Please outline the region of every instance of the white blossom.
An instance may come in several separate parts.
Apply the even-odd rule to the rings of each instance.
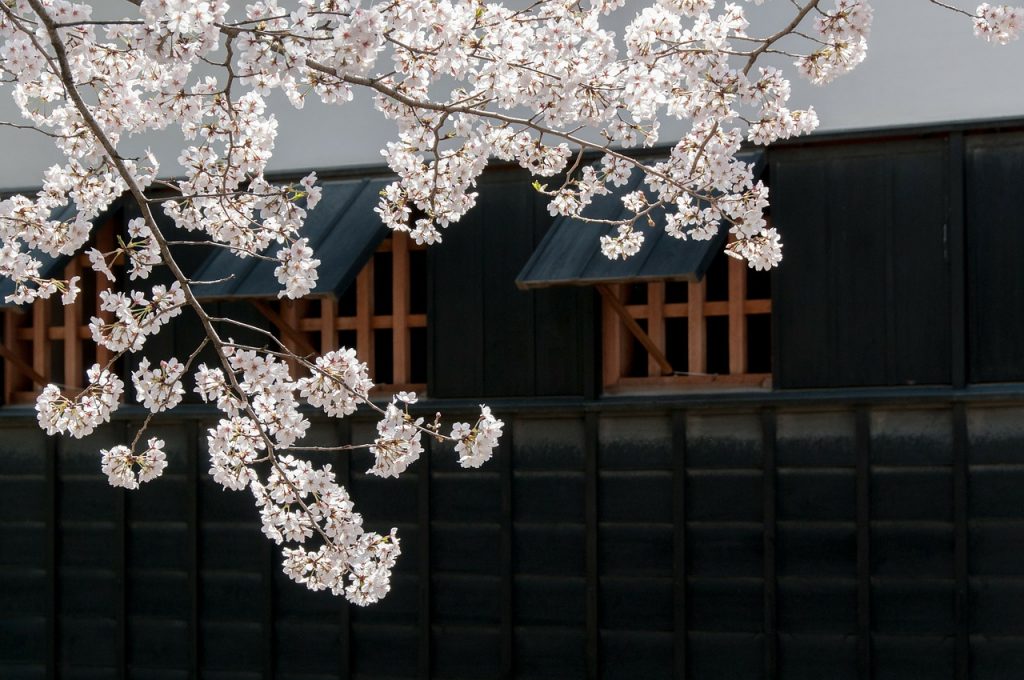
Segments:
[[[166,457],[163,448],[166,443],[162,440],[154,437],[149,439],[146,450],[139,454],[134,454],[128,446],[118,445],[111,448],[101,450],[103,472],[107,475],[109,483],[113,486],[129,489],[137,489],[140,483],[148,482],[159,477],[167,466]]]
[[[1014,7],[1007,5],[991,5],[987,3],[982,3],[977,7],[974,22],[974,34],[990,42],[996,42],[1003,45],[1018,38],[1024,19],[1024,8]]]
[[[396,406],[397,398],[387,406],[384,417],[377,424],[378,435],[369,450],[375,457],[374,465],[366,472],[381,477],[398,477],[412,463],[418,460],[423,450],[421,439],[423,418],[414,419],[405,411]]]
[[[150,370],[150,362],[144,357],[140,362],[137,370],[131,375],[136,389],[137,400],[154,413],[174,408],[180,403],[184,394],[184,389],[180,380],[186,368],[174,358],[166,361],[161,361],[159,367]]]
[[[88,386],[77,395],[70,397],[63,395],[58,385],[48,384],[36,399],[37,418],[41,427],[50,435],[57,434],[68,434],[76,438],[81,438],[91,433],[98,425],[108,422],[113,412],[118,408],[124,385],[119,377],[95,363],[87,372]]]
[[[396,131],[380,153],[393,175],[371,217],[423,244],[434,244],[476,205],[479,179],[493,157],[520,167],[552,184],[537,183],[551,215],[601,224],[600,250],[610,259],[628,258],[641,250],[645,231],[663,217],[668,235],[704,241],[726,230],[732,238],[726,251],[759,270],[782,261],[782,237],[767,222],[768,190],[737,157],[742,143],[765,144],[813,132],[819,121],[813,106],[791,101],[787,72],[755,63],[763,52],[792,53],[797,72],[817,84],[829,83],[865,59],[873,14],[864,0],[837,0],[798,17],[782,44],[755,35],[742,5],[711,0],[652,0],[636,5],[619,0],[543,0],[515,9],[496,3],[443,1],[257,0],[232,9],[225,0],[140,0],[135,21],[95,21],[90,5],[62,0],[7,3],[0,17],[0,57],[21,123],[49,134],[62,160],[43,173],[40,190],[0,200],[0,274],[14,283],[8,301],[23,305],[56,297],[66,306],[79,300],[87,277],[48,278],[40,273],[45,258],[85,256],[98,282],[98,310],[88,324],[93,341],[115,355],[136,353],[186,306],[193,306],[219,364],[195,369],[195,392],[224,415],[207,433],[211,477],[226,489],[252,491],[267,538],[283,545],[285,574],[314,590],[329,590],[363,606],[387,594],[399,544],[397,534],[370,533],[329,467],[296,456],[310,426],[300,401],[341,418],[364,406],[380,411],[370,474],[396,477],[421,455],[423,433],[442,441],[440,415],[430,424],[408,412],[418,397],[402,391],[382,408],[369,402],[373,383],[354,350],[339,347],[319,357],[298,357],[278,345],[248,346],[223,338],[192,292],[193,285],[175,261],[160,223],[150,219],[157,187],[163,212],[179,229],[239,257],[273,261],[279,297],[301,298],[316,288],[320,261],[304,225],[324,194],[315,173],[281,184],[266,177],[280,126],[269,105],[280,94],[297,109],[310,97],[340,107],[363,91]],[[37,418],[47,433],[83,437],[111,418],[125,387],[111,365],[88,370],[86,387],[77,395],[48,384],[36,400]],[[132,376],[136,398],[153,413],[176,407],[183,399],[186,366],[173,357],[154,366],[142,358]],[[162,439],[150,438],[143,453],[122,444],[102,451],[102,468],[113,485],[133,488],[160,475],[166,465]],[[504,426],[484,405],[475,423],[455,423],[450,433],[462,467],[478,467],[492,456]],[[978,37],[1001,44],[1019,37],[1022,9],[982,3],[971,18]],[[143,210],[112,247],[92,238],[93,222],[128,191]],[[164,172],[150,152],[130,159],[121,142],[156,132],[181,135],[176,169]],[[684,132],[665,157],[653,161],[621,151],[659,142],[662,120],[680,120]],[[625,186],[619,219],[591,220],[588,205]],[[116,287],[147,278],[162,264],[174,281],[144,288]],[[618,36],[603,17],[624,8],[629,22]],[[600,157],[592,165],[577,147]]]
[[[454,448],[459,455],[459,464],[465,468],[477,468],[490,459],[501,435],[504,422],[493,417],[489,407],[481,404],[481,413],[475,425],[471,427],[468,423],[457,423],[453,426],[450,437],[457,442]]]

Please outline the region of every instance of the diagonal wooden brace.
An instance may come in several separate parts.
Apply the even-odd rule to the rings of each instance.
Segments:
[[[603,298],[622,320],[626,327],[643,346],[660,367],[663,375],[674,375],[674,370],[664,353],[634,320],[618,297],[605,284],[597,284],[596,288]]]
[[[271,307],[262,301],[253,299],[251,302],[256,309],[267,319],[278,328],[282,335],[295,344],[296,348],[307,354],[317,354],[317,351],[305,335],[289,323]]]

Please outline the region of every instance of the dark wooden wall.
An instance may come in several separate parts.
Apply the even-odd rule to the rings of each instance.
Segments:
[[[1024,672],[1024,396],[1004,390],[996,403],[948,392],[885,397],[871,403],[808,393],[755,403],[740,396],[711,407],[695,400],[610,402],[599,408],[579,402],[497,404],[508,430],[498,457],[476,472],[456,468],[451,450],[437,450],[397,481],[368,477],[366,454],[335,461],[370,529],[398,527],[404,546],[391,595],[378,606],[360,609],[289,583],[280,573],[277,552],[262,536],[249,494],[221,491],[205,475],[205,414],[160,421],[155,432],[166,439],[171,465],[163,478],[134,493],[112,489],[99,471],[98,448],[119,440],[136,422],[122,420],[87,441],[46,439],[29,419],[7,412],[0,429],[0,674],[5,680],[154,678],[163,679],[493,678],[896,679],[1003,680]],[[366,439],[373,423],[357,420],[315,424],[313,438],[324,443]]]
[[[122,439],[137,422],[128,416],[89,440],[45,439],[28,410],[0,411],[0,678],[322,680],[330,678],[812,678],[996,680],[1024,675],[1024,389],[980,385],[1024,380],[1024,287],[1015,262],[1023,232],[1017,210],[1024,140],[1017,132],[942,131],[888,140],[832,141],[771,151],[772,216],[786,240],[786,259],[775,280],[775,392],[594,400],[598,351],[593,293],[585,288],[519,292],[512,281],[551,219],[518,171],[494,171],[482,183],[480,207],[430,252],[429,393],[437,397],[492,401],[509,426],[501,453],[481,471],[458,470],[449,451],[436,451],[398,481],[367,477],[365,454],[335,461],[372,529],[398,527],[405,543],[392,594],[380,606],[360,610],[286,582],[247,494],[224,493],[207,479],[203,450],[210,411],[196,409],[157,424],[172,456],[166,477],[133,494],[111,489],[99,472],[98,449]],[[368,440],[372,422],[316,423],[314,438],[323,443]],[[182,351],[188,326],[153,340],[154,357]]]
[[[1024,133],[994,129],[936,131],[887,139],[845,139],[778,148],[770,150],[772,215],[784,238],[784,261],[776,273],[772,320],[775,330],[775,386],[785,388],[931,384],[962,386],[970,384],[1024,380],[1024,359],[1019,349],[1024,341],[1024,282],[1016,257],[1024,246],[1024,220],[1020,208],[1021,177],[1024,173]]]
[[[951,316],[948,194],[950,179],[947,139],[925,139],[910,141],[828,145],[778,151],[771,156],[772,217],[783,235],[784,259],[777,273],[772,317],[777,333],[775,373],[779,387],[810,387],[951,383]]]
[[[583,395],[594,388],[597,346],[596,297],[592,288],[576,287],[521,291],[514,281],[553,220],[546,210],[546,199],[532,188],[529,174],[517,169],[501,169],[486,173],[479,187],[478,205],[458,224],[445,231],[443,242],[429,249],[429,392],[436,397],[550,396]]]

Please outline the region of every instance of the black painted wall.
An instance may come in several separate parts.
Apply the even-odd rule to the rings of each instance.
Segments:
[[[772,316],[776,331],[776,384],[780,387],[814,387],[951,383],[950,251],[948,241],[950,171],[946,138],[826,145],[780,150],[771,154],[772,217],[783,235],[784,259],[777,273]]]
[[[0,422],[0,678],[180,678],[324,680],[331,678],[781,678],[1005,679],[1024,674],[1024,394],[1003,393],[998,403],[942,395],[906,396],[868,407],[837,398],[827,402],[812,394],[755,406],[739,398],[708,409],[693,400],[643,404],[624,399],[598,410],[567,402],[557,406],[498,405],[508,430],[499,456],[479,471],[458,470],[450,450],[437,450],[397,481],[367,477],[365,453],[334,461],[371,529],[398,528],[404,544],[391,595],[377,607],[355,609],[326,593],[312,594],[281,576],[276,551],[262,536],[249,494],[221,491],[204,474],[205,416],[162,421],[155,431],[166,440],[171,464],[164,477],[134,493],[112,489],[99,471],[98,451],[137,423],[120,421],[89,440],[48,440],[26,419],[11,415]],[[316,423],[313,438],[322,444],[366,438],[372,422]]]
[[[553,396],[582,395],[592,388],[597,326],[594,321],[596,295],[591,288],[573,287],[523,291],[515,287],[515,279],[554,219],[547,212],[546,199],[532,188],[529,174],[521,169],[505,168],[488,172],[480,184],[477,206],[458,224],[445,231],[443,242],[429,249],[429,392],[435,397]]]
[[[992,680],[1024,676],[1024,388],[965,384],[1023,380],[1024,288],[1014,270],[1021,230],[1015,202],[1024,141],[1016,132],[939,132],[898,139],[814,143],[771,150],[772,217],[785,235],[786,259],[775,280],[775,392],[594,399],[598,348],[593,294],[587,288],[520,292],[512,281],[551,219],[518,170],[494,171],[483,182],[479,209],[430,252],[430,394],[464,399],[455,408],[486,399],[506,421],[506,438],[497,458],[479,471],[457,470],[451,451],[436,451],[396,482],[366,476],[366,454],[334,460],[371,529],[399,528],[404,550],[389,598],[377,608],[357,609],[287,582],[247,495],[221,491],[206,478],[204,429],[214,414],[200,409],[157,422],[172,459],[166,476],[133,494],[111,489],[99,471],[98,449],[120,440],[139,422],[127,416],[89,440],[45,439],[28,410],[0,410],[0,678],[287,680],[342,678],[832,678]],[[315,424],[317,442],[367,441],[374,424],[357,419]],[[159,356],[174,351],[184,336],[165,333],[150,348]],[[442,400],[424,403],[425,414],[453,405]],[[870,392],[845,388],[889,385]]]
[[[1021,178],[1024,173],[1024,133],[1011,129],[935,131],[889,139],[843,139],[771,149],[772,217],[784,236],[784,261],[776,273],[773,309],[776,387],[791,388],[896,385],[954,385],[1024,380],[1024,359],[1019,349],[1024,341],[1024,277],[1020,277],[1015,255],[1024,247],[1024,220],[1019,209]]]

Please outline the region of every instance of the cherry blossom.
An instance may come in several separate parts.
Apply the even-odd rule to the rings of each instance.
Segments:
[[[153,413],[174,408],[180,403],[185,392],[180,379],[187,368],[173,357],[167,361],[161,361],[159,367],[151,370],[149,360],[144,357],[140,362],[138,368],[132,375],[138,401]]]
[[[744,144],[762,145],[809,133],[819,125],[813,105],[793,101],[786,69],[759,63],[766,54],[784,54],[797,74],[823,86],[851,70],[865,58],[873,16],[864,0],[795,0],[787,26],[751,26],[744,4],[702,0],[658,0],[637,5],[620,0],[539,0],[516,8],[480,0],[261,0],[233,7],[223,0],[142,0],[125,8],[136,13],[122,21],[95,20],[91,6],[66,0],[16,0],[0,4],[0,55],[6,88],[23,119],[16,125],[49,135],[64,160],[45,171],[38,191],[0,200],[0,274],[15,284],[7,300],[22,305],[58,296],[63,305],[76,303],[83,277],[51,278],[41,275],[44,259],[84,255],[104,288],[89,326],[92,339],[114,357],[87,370],[87,386],[76,394],[48,384],[36,400],[38,423],[48,433],[84,437],[111,419],[125,392],[114,362],[145,347],[170,319],[187,312],[206,338],[187,359],[140,360],[132,376],[136,398],[151,413],[131,443],[101,450],[101,467],[112,485],[133,488],[160,475],[166,466],[163,441],[155,437],[135,453],[153,414],[177,407],[191,378],[195,393],[221,413],[207,434],[211,478],[226,489],[251,491],[267,538],[283,546],[283,570],[292,580],[366,606],[386,596],[400,543],[397,534],[366,531],[347,491],[315,456],[316,451],[366,448],[375,456],[370,474],[398,477],[424,453],[424,436],[453,448],[462,467],[478,467],[492,457],[505,425],[484,405],[474,423],[457,422],[443,435],[440,413],[430,423],[416,413],[417,395],[403,391],[379,405],[366,364],[350,349],[337,347],[319,356],[299,356],[268,333],[262,346],[243,345],[230,338],[244,323],[213,316],[192,291],[203,284],[184,275],[155,216],[156,208],[201,244],[273,263],[279,297],[300,298],[315,290],[320,263],[304,225],[323,195],[315,172],[293,182],[267,179],[280,125],[268,103],[279,93],[297,109],[310,97],[335,107],[365,96],[396,129],[380,155],[394,175],[371,216],[420,243],[434,244],[475,206],[479,179],[493,158],[532,172],[552,214],[595,225],[591,237],[609,259],[635,256],[659,218],[674,238],[704,240],[729,232],[728,254],[756,269],[771,269],[783,259],[782,235],[767,223],[768,189],[736,155]],[[379,415],[374,442],[321,448],[303,446],[309,427],[306,404],[338,419],[365,407]],[[984,3],[973,13],[931,0],[969,17],[979,38],[1001,44],[1019,37],[1022,9]],[[93,222],[124,195],[139,209],[115,247],[104,253],[92,243]],[[130,159],[119,151],[125,141],[159,131],[182,137],[176,164],[163,168],[149,152]],[[633,182],[619,220],[592,219],[588,209],[595,199]],[[685,132],[655,161],[633,151],[660,142],[662,120],[682,120]],[[609,29],[607,16],[620,11],[627,21],[620,35]],[[169,276],[170,284],[142,285],[156,270]],[[215,358],[192,369],[192,361],[208,346]]]
[[[108,450],[101,449],[101,466],[111,486],[135,489],[141,484],[158,478],[167,466],[166,457],[163,451],[164,441],[155,437],[149,439],[147,448],[136,456],[128,446],[118,445]]]
[[[477,468],[490,459],[502,433],[503,422],[493,417],[489,407],[481,405],[481,413],[475,425],[471,427],[468,423],[457,423],[452,427],[451,438],[458,442],[455,446],[455,450],[459,455],[459,464],[465,468]]]
[[[1018,38],[1024,19],[1024,8],[1001,5],[991,5],[987,3],[982,3],[977,7],[974,22],[974,30],[976,35],[987,41],[1005,44]]]

